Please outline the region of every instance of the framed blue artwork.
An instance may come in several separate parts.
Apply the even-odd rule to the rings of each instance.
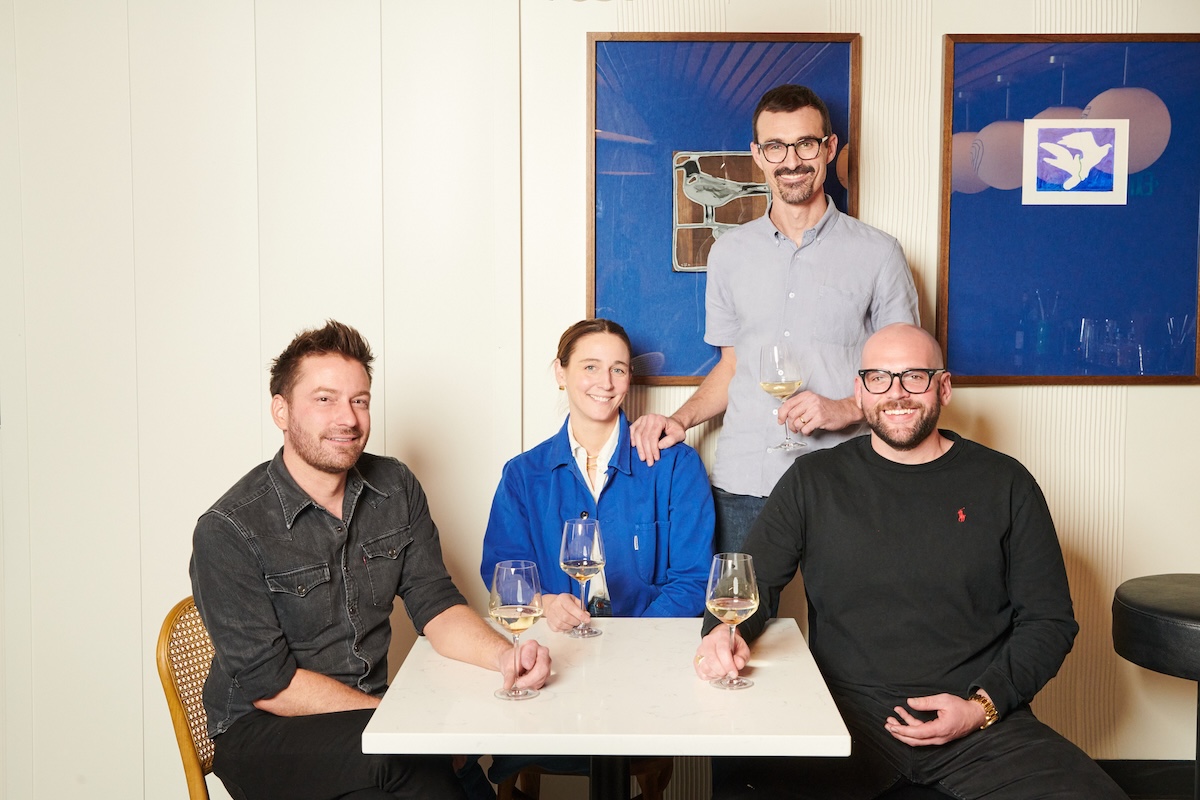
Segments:
[[[760,97],[770,88],[790,82],[809,86],[826,102],[841,149],[824,188],[844,212],[856,214],[860,55],[858,34],[638,34],[589,33],[588,313],[615,320],[627,329],[633,345],[635,382],[651,384],[698,384],[718,360],[718,350],[704,342],[706,258],[713,241],[728,230],[768,212],[769,191],[750,154],[752,115]]]
[[[1198,384],[1196,320],[1200,287],[1200,35],[1125,35],[947,35],[944,40],[942,172],[937,334],[956,384]]]

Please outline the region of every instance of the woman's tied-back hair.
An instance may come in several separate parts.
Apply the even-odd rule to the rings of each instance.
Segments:
[[[306,356],[336,354],[361,363],[370,379],[374,357],[365,338],[353,327],[331,319],[322,328],[305,330],[298,334],[278,357],[271,363],[269,390],[272,396],[279,395],[290,399],[290,393],[298,380],[300,365]]]
[[[562,334],[559,341],[556,358],[561,366],[566,367],[579,340],[588,335],[599,333],[606,333],[618,336],[624,343],[632,357],[632,347],[628,335],[623,327],[617,323],[603,318],[592,318],[583,320],[572,325]]]

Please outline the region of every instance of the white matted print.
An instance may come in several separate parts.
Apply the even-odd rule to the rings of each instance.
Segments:
[[[1022,205],[1125,205],[1127,201],[1128,167],[1128,119],[1053,119],[1041,118],[1024,120]]]

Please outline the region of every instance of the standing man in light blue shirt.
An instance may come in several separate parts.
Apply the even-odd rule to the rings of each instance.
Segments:
[[[752,157],[763,172],[771,192],[769,213],[722,236],[713,246],[709,258],[706,297],[706,342],[720,349],[720,358],[693,395],[672,416],[645,415],[631,425],[631,440],[643,461],[652,465],[662,449],[683,441],[687,429],[724,413],[712,478],[717,517],[716,551],[738,551],[771,490],[799,453],[830,447],[864,432],[863,417],[853,398],[855,374],[863,344],[874,331],[896,322],[918,324],[917,298],[911,274],[899,243],[891,236],[840,212],[823,190],[827,169],[837,156],[837,142],[825,103],[807,87],[790,84],[773,88],[761,98],[753,116]],[[805,388],[781,405],[759,387],[759,348],[775,342],[788,343],[801,361]],[[798,451],[768,451],[779,438],[780,423],[803,436],[807,447]]]

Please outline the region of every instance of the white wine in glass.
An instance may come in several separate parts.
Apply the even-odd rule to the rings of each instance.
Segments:
[[[736,626],[755,613],[759,605],[759,594],[751,555],[742,553],[720,553],[713,556],[706,594],[706,604],[708,611],[729,628],[731,652],[735,641]],[[721,678],[710,681],[710,685],[722,689],[735,690],[753,687],[753,682],[743,677],[727,675]]]
[[[785,344],[770,344],[762,347],[760,354],[760,387],[769,394],[782,402],[799,390],[803,382],[801,377],[798,362]],[[784,421],[785,435],[784,441],[769,448],[769,451],[785,451],[803,448],[807,446],[804,442],[792,440],[790,436],[790,426]]]
[[[537,566],[533,561],[511,560],[496,563],[489,601],[489,616],[513,635],[514,648],[514,678],[520,675],[519,635],[531,627],[543,613],[542,594]],[[540,693],[535,689],[513,687],[509,689],[497,689],[495,697],[506,700],[522,700],[535,697]]]
[[[568,520],[564,524],[560,554],[560,565],[565,573],[579,583],[581,607],[587,609],[587,583],[601,571],[605,563],[604,551],[598,520],[586,518]],[[568,635],[574,638],[588,638],[601,635],[602,630],[592,627],[586,620],[570,630]]]

